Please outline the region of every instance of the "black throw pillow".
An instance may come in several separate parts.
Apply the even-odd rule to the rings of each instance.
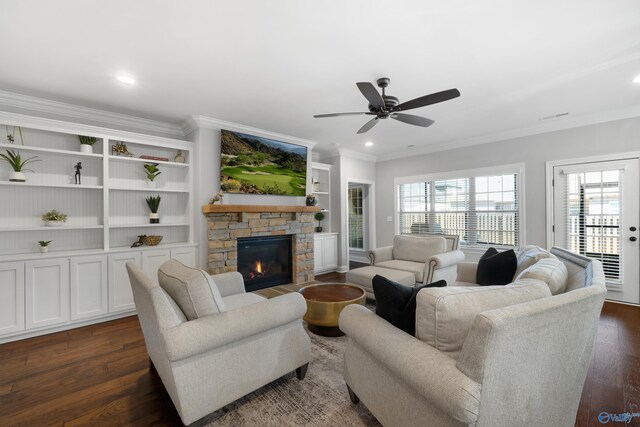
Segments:
[[[429,284],[413,288],[390,280],[380,275],[375,275],[372,281],[373,290],[376,301],[376,314],[383,318],[396,327],[412,335],[415,335],[416,297],[417,293],[423,288],[436,287],[445,287],[447,282],[443,280]]]
[[[512,282],[517,268],[517,258],[514,250],[510,250],[502,252],[498,252],[495,248],[491,247],[483,254],[478,263],[476,277],[476,283],[482,286],[488,286],[505,285]]]

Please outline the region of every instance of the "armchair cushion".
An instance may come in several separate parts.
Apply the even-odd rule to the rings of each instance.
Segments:
[[[159,284],[176,303],[180,308],[188,320],[193,320],[207,315],[214,314],[226,311],[226,307],[217,287],[210,275],[203,271],[189,267],[175,260],[169,260],[162,264],[158,271],[158,276]]]
[[[402,235],[397,235],[394,237],[393,252],[393,260],[404,260],[425,263],[427,259],[432,255],[445,252],[447,248],[446,241],[443,237],[418,237]]]
[[[374,265],[377,267],[403,271],[413,273],[415,277],[415,282],[419,283],[423,282],[425,270],[425,262],[418,262],[402,260],[395,259],[389,261],[379,262]]]
[[[377,274],[372,280],[372,284],[376,302],[376,314],[395,326],[411,335],[415,335],[416,302],[415,298],[419,290],[428,287],[443,287],[447,285],[444,280],[434,283],[417,287],[412,287],[397,283]]]
[[[476,277],[476,283],[482,286],[494,286],[505,285],[513,281],[515,272],[517,267],[517,261],[515,253],[513,250],[498,252],[495,248],[491,247],[482,255],[478,263]]]
[[[555,258],[546,258],[539,261],[522,272],[516,279],[516,281],[523,279],[536,279],[545,282],[549,287],[552,295],[556,295],[565,291],[567,285],[568,275],[567,269],[564,263]]]
[[[453,358],[457,358],[476,316],[485,311],[521,303],[545,297],[551,296],[548,286],[541,281],[529,279],[524,279],[520,286],[512,287],[497,286],[472,288],[466,287],[452,287],[428,289],[421,290],[417,296],[416,323],[416,337]]]
[[[557,257],[544,249],[534,245],[530,245],[522,248],[518,251],[517,256],[517,268],[515,273],[514,278],[516,278],[525,270],[542,259],[549,258],[557,258]]]

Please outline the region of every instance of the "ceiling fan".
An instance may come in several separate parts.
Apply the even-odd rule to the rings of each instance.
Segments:
[[[368,108],[370,112],[358,112],[338,113],[314,115],[315,118],[319,118],[360,115],[370,115],[375,116],[357,131],[358,134],[365,133],[375,126],[381,119],[391,118],[409,124],[424,127],[432,125],[434,121],[430,119],[413,115],[401,113],[400,112],[422,107],[433,104],[446,101],[460,96],[460,92],[455,88],[427,95],[402,103],[400,103],[397,97],[386,95],[385,88],[390,84],[390,79],[385,77],[377,80],[377,84],[382,90],[382,96],[371,82],[360,82],[356,83],[357,87],[369,102]]]

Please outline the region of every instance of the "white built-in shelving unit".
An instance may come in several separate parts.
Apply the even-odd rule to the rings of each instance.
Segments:
[[[25,183],[9,182],[8,177],[12,170],[7,162],[0,161],[0,319],[0,342],[8,341],[123,316],[135,312],[125,265],[127,261],[136,262],[152,277],[157,277],[157,267],[167,259],[174,258],[196,266],[196,246],[193,233],[193,169],[191,165],[193,146],[190,142],[53,120],[0,112],[0,154],[12,149],[24,157],[37,156],[38,161],[29,165]],[[61,227],[46,227],[40,216],[53,208],[68,215],[68,221]],[[160,224],[150,224],[146,196],[162,196],[159,210]],[[160,245],[131,248],[138,235],[163,235]],[[161,173],[156,180],[156,189],[147,185],[144,163],[157,163]],[[92,153],[80,152],[79,134],[98,138]],[[124,143],[133,157],[116,156],[111,147],[118,143]],[[48,254],[39,253],[39,240],[52,240]],[[81,185],[75,185],[75,164],[82,162]],[[167,161],[140,159],[141,155],[165,157]],[[179,149],[186,163],[174,162]],[[6,133],[14,134],[14,144],[6,140]]]
[[[322,220],[323,231],[314,234],[314,273],[319,274],[337,270],[337,252],[338,232],[331,232],[331,171],[332,165],[322,163],[312,162],[312,192],[318,201],[317,206],[321,208],[326,217]]]

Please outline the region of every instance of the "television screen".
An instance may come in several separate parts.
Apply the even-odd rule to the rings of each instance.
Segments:
[[[306,196],[307,147],[256,136],[221,129],[221,190],[228,193],[298,196]]]

